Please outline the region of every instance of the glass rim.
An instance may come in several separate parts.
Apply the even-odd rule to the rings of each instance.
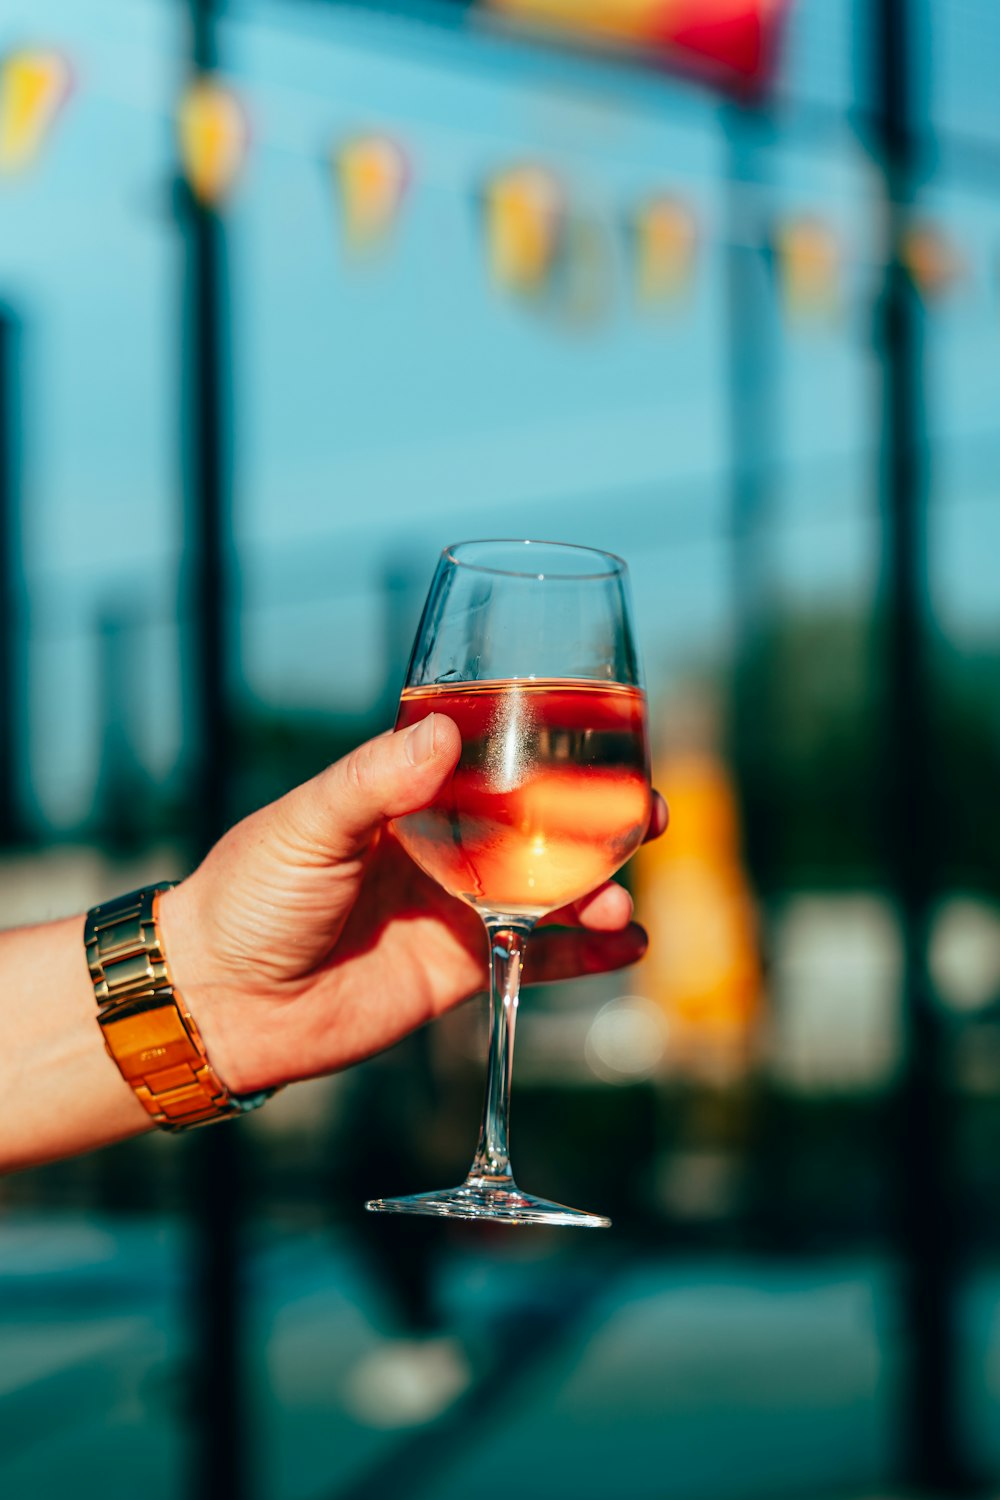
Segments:
[[[443,548],[442,557],[456,566],[496,576],[523,578],[527,580],[577,582],[626,576],[628,569],[625,560],[613,553],[579,544],[519,537],[470,539]],[[459,555],[464,549],[500,547],[547,548],[557,551],[580,554],[599,560],[606,565],[600,569],[569,573],[545,573],[529,567],[522,569],[477,563]]]

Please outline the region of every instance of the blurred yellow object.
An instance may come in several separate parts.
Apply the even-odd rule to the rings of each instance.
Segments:
[[[839,303],[842,255],[839,239],[833,228],[816,217],[806,216],[787,221],[777,229],[775,244],[781,289],[787,308],[793,316],[802,317],[829,314]]]
[[[657,34],[665,11],[669,9],[669,0],[615,0],[488,0],[490,8],[519,21],[525,21],[562,30],[572,30],[602,38],[635,43],[642,42]]]
[[[710,750],[676,751],[656,767],[655,780],[670,802],[670,828],[666,837],[642,848],[635,859],[637,914],[650,933],[650,949],[639,972],[642,991],[664,1011],[669,1023],[671,1062],[675,1068],[720,1079],[736,1076],[746,1068],[753,1027],[760,1011],[761,975],[754,906],[740,859],[738,818],[735,798],[726,766]]]
[[[190,85],[183,95],[179,106],[178,127],[180,156],[186,178],[195,197],[205,205],[216,205],[229,193],[245,162],[249,140],[249,130],[245,113],[236,95],[212,77],[202,77]]]
[[[511,169],[492,180],[486,192],[487,232],[492,273],[498,284],[511,291],[532,292],[544,287],[555,263],[565,216],[565,203],[562,189],[553,175],[541,167],[527,165]]]
[[[930,223],[914,224],[904,235],[900,250],[900,258],[921,295],[930,299],[945,295],[965,275],[966,265],[960,251],[940,228]]]
[[[641,300],[649,302],[667,300],[681,293],[690,283],[694,265],[697,242],[697,227],[694,214],[688,206],[676,199],[660,198],[647,203],[636,216],[637,288]]]
[[[12,173],[26,167],[35,158],[56,115],[70,93],[72,76],[68,61],[55,51],[19,51],[8,54],[0,63],[0,172]]]
[[[401,147],[391,139],[381,136],[368,136],[351,140],[334,152],[333,165],[342,200],[347,241],[354,248],[371,248],[384,241],[394,226],[409,177],[408,161]]]

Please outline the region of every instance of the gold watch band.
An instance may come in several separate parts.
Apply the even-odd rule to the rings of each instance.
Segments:
[[[237,1096],[228,1090],[213,1069],[195,1023],[172,984],[159,937],[155,913],[159,894],[172,883],[153,884],[90,909],[86,918],[84,940],[105,1048],[154,1121],[166,1130],[175,1131],[244,1113],[262,1104],[275,1090]]]

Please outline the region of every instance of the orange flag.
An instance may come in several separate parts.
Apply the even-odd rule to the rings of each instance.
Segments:
[[[685,290],[690,284],[693,272],[697,242],[697,227],[694,214],[686,204],[673,198],[663,197],[651,201],[637,213],[634,223],[636,246],[636,277],[638,296],[645,302],[669,300]]]
[[[832,313],[839,302],[842,254],[838,236],[832,228],[817,217],[803,216],[780,224],[775,237],[775,249],[781,289],[788,310],[794,317],[807,317]]]
[[[410,177],[409,163],[401,147],[390,138],[378,134],[354,138],[333,152],[333,167],[343,209],[347,242],[355,251],[372,249],[386,241],[394,228]]]
[[[925,299],[932,300],[948,293],[966,274],[966,266],[963,256],[954,243],[939,227],[928,221],[912,225],[904,234],[900,252],[902,261],[918,290]]]

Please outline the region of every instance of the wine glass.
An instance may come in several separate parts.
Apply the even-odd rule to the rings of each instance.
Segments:
[[[467,1180],[453,1189],[368,1201],[368,1210],[587,1227],[609,1227],[609,1219],[532,1196],[515,1186],[509,1159],[509,1103],[518,994],[527,940],[538,919],[588,894],[624,863],[644,838],[651,809],[646,703],[632,627],[626,564],[616,556],[581,547],[531,541],[469,541],[443,551],[418,628],[397,718],[397,729],[409,727],[435,711],[451,717],[461,732],[463,747],[454,775],[428,807],[393,821],[394,834],[416,863],[446,890],[478,910],[490,945],[490,1039],[485,1104],[478,1145]]]

